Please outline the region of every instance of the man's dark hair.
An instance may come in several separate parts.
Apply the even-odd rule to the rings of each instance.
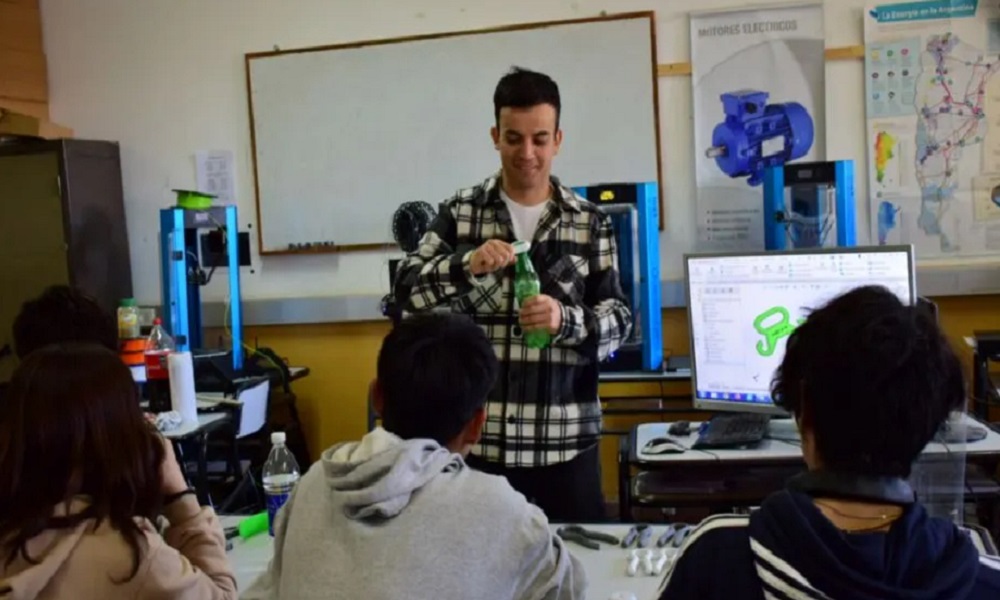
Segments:
[[[493,347],[482,329],[466,316],[455,314],[427,314],[406,318],[393,328],[384,340],[378,357],[377,376],[383,395],[382,423],[385,429],[404,439],[432,439],[443,445],[451,442],[482,407],[496,380],[498,363]]]
[[[115,317],[103,309],[95,299],[79,290],[65,285],[56,285],[48,288],[38,297],[23,304],[20,312],[14,321],[12,329],[15,352],[20,359],[40,348],[56,343],[67,342],[95,343],[117,352],[117,329]]]
[[[774,403],[799,417],[804,416],[815,437],[816,452],[824,470],[860,475],[908,477],[913,463],[951,412],[965,406],[965,387],[960,362],[931,315],[922,308],[903,304],[892,292],[880,286],[865,286],[843,294],[811,314],[788,339],[785,356],[771,384]]]
[[[528,108],[547,103],[556,109],[556,130],[560,126],[561,103],[558,85],[554,80],[547,75],[518,67],[514,67],[501,78],[496,87],[493,98],[496,124],[499,128],[499,117],[502,107],[519,108]]]

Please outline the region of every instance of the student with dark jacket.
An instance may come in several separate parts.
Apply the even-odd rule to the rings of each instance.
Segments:
[[[1000,598],[1000,560],[980,556],[968,538],[951,522],[929,516],[906,481],[914,462],[951,411],[964,407],[965,389],[959,361],[934,321],[916,308],[905,305],[883,287],[863,287],[842,295],[814,313],[789,337],[785,357],[771,384],[774,401],[793,415],[798,424],[808,471],[790,481],[786,490],[771,495],[752,516],[716,516],[705,521],[692,533],[663,582],[661,600],[695,598],[703,600],[720,599],[981,600]]]

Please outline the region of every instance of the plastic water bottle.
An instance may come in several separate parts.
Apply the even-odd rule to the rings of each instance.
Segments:
[[[541,293],[541,286],[540,281],[529,256],[530,245],[527,241],[518,240],[513,245],[516,257],[514,287],[515,295],[519,306],[523,306],[525,301]],[[526,347],[537,349],[545,348],[550,342],[550,332],[542,328],[524,332],[523,336]]]
[[[263,467],[263,486],[265,492],[268,516],[268,527],[270,535],[274,537],[274,524],[276,515],[279,509],[285,504],[300,476],[299,467],[294,457],[285,444],[287,435],[283,432],[273,432],[271,436],[272,448]]]
[[[144,354],[144,359],[146,375],[146,385],[150,411],[154,413],[169,411],[171,407],[169,379],[168,356],[175,348],[174,339],[163,329],[161,318],[156,318],[150,334],[147,339]]]

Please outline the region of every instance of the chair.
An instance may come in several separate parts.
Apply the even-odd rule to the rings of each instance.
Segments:
[[[224,481],[231,479],[240,481],[219,506],[219,510],[231,512],[232,506],[246,487],[255,485],[250,469],[243,471],[240,450],[241,440],[247,440],[264,431],[267,421],[268,407],[270,391],[270,380],[265,377],[248,382],[237,389],[236,398],[239,403],[232,416],[232,436],[223,442],[227,447],[226,470],[221,474]]]
[[[267,421],[268,401],[270,390],[270,380],[265,378],[247,387],[237,391],[237,399],[241,404],[239,410],[239,423],[234,436],[237,440],[257,433],[263,428]]]

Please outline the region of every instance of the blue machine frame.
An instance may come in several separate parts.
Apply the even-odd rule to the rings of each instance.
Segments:
[[[663,370],[662,319],[659,242],[659,209],[658,186],[654,181],[645,183],[607,184],[573,188],[574,192],[600,206],[611,216],[616,234],[620,275],[623,290],[631,303],[634,324],[632,334],[623,347],[641,345],[641,370],[658,372]]]
[[[239,246],[237,242],[237,209],[233,204],[201,210],[174,208],[160,209],[161,289],[164,327],[174,336],[177,349],[183,351],[203,349],[202,311],[199,284],[188,276],[198,269],[198,229],[224,229],[227,238],[226,249],[230,303],[228,326],[231,332],[233,370],[240,371],[243,366],[242,316],[240,303]]]
[[[854,178],[854,163],[850,160],[828,162],[796,163],[770,167],[764,171],[764,196],[765,246],[766,250],[782,250],[793,248],[833,247],[825,242],[825,231],[832,226],[836,228],[836,247],[856,246],[856,212]],[[804,229],[816,228],[808,235],[802,235],[792,230],[804,223],[810,223]],[[786,197],[786,189],[793,189],[791,207]],[[825,220],[831,216],[836,221],[832,224]],[[834,210],[829,211],[830,195]]]

